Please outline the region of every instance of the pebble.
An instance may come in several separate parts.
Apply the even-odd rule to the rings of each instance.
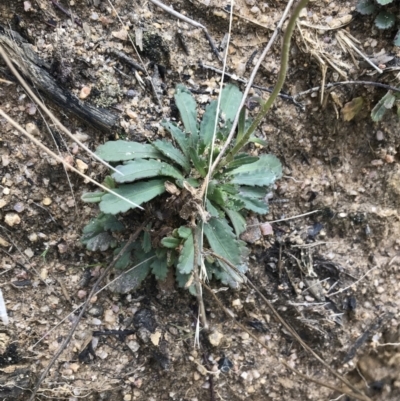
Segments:
[[[100,319],[94,318],[92,320],[92,324],[98,326],[102,324],[102,321]]]
[[[104,312],[104,320],[106,323],[113,324],[116,322],[116,316],[114,314],[112,310],[109,309]]]
[[[7,225],[11,227],[12,227],[15,225],[20,224],[21,220],[18,214],[16,213],[7,213],[4,220]]]
[[[91,92],[91,88],[88,86],[84,86],[81,90],[79,96],[80,99],[83,100],[87,98],[90,94]]]
[[[7,206],[7,203],[4,199],[0,199],[0,209],[4,207],[6,204]]]
[[[260,9],[256,6],[253,6],[250,10],[251,13],[256,14],[260,13]]]
[[[127,345],[128,345],[128,346],[133,352],[137,352],[139,350],[140,346],[138,342],[131,340],[133,341],[129,341]]]
[[[100,305],[94,305],[88,310],[88,314],[89,314],[94,317],[98,317],[103,315],[103,311],[104,311],[103,307]]]
[[[52,202],[51,198],[47,197],[42,200],[42,204],[45,206],[49,206]]]
[[[0,236],[0,246],[6,247],[10,246],[10,242],[9,244],[5,239]]]
[[[28,239],[32,242],[36,242],[38,239],[38,235],[35,233],[31,233],[30,235],[29,233]]]
[[[79,290],[77,294],[78,298],[80,299],[84,299],[87,295],[87,291],[83,290]]]
[[[209,337],[209,342],[214,346],[218,346],[221,342],[223,338],[223,334],[216,330],[209,334],[208,339]]]
[[[18,202],[14,205],[13,209],[17,212],[19,213],[21,212],[25,209],[24,204],[22,202]]]
[[[89,166],[86,163],[79,159],[77,159],[76,162],[76,166],[78,170],[82,173],[85,173]]]
[[[40,132],[37,126],[33,123],[27,123],[25,127],[26,130],[29,134],[34,135],[40,135]]]

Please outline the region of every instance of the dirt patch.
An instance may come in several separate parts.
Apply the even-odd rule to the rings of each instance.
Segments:
[[[267,151],[278,156],[284,165],[284,175],[273,194],[267,219],[273,222],[274,234],[256,239],[252,248],[250,277],[314,351],[376,401],[400,399],[398,362],[399,352],[400,258],[398,117],[388,114],[382,123],[372,123],[368,113],[385,91],[356,84],[327,90],[322,105],[318,94],[297,99],[305,106],[305,111],[289,101],[279,99],[257,133],[269,143]],[[121,296],[105,290],[95,297],[71,342],[42,385],[37,398],[106,400],[206,400],[210,399],[253,400],[333,399],[341,395],[294,376],[278,362],[280,358],[316,379],[327,380],[328,373],[283,330],[255,292],[244,289],[217,293],[223,303],[274,352],[268,353],[227,317],[210,297],[205,297],[210,322],[222,336],[218,346],[212,346],[204,335],[201,350],[193,347],[197,310],[196,300],[185,292],[173,289],[173,281],[160,285],[150,278],[133,294]],[[10,318],[10,325],[0,329],[0,376],[3,398],[26,400],[35,381],[67,335],[81,304],[99,272],[111,257],[111,253],[88,253],[79,242],[83,226],[97,213],[97,207],[80,202],[80,195],[92,187],[65,169],[20,135],[11,125],[3,121],[0,139],[1,172],[0,191],[1,286]],[[118,124],[114,131],[103,135],[46,100],[59,119],[91,149],[108,139],[123,138],[143,141],[167,135],[160,125],[161,117],[177,117],[172,95],[176,84],[183,82],[197,93],[197,101],[206,104],[218,91],[219,74],[200,67],[198,61],[221,68],[202,31],[179,21],[150,3],[114,1],[115,11],[107,1],[73,2],[66,9],[73,12],[82,24],[75,24],[49,2],[37,0],[25,12],[23,3],[0,5],[1,25],[10,25],[34,45],[38,55],[50,65],[56,58],[62,83],[78,97],[85,86],[92,90],[86,101],[107,107],[118,115]],[[228,63],[230,72],[246,77],[256,59],[282,12],[284,4],[265,6],[248,1],[237,4]],[[38,127],[37,138],[63,157],[83,162],[90,177],[101,180],[107,172],[51,126],[46,125],[32,101],[14,81],[4,64],[0,64],[1,78],[13,82],[9,85],[0,82],[0,106],[23,126],[31,122]],[[291,94],[321,85],[321,64],[297,31],[286,89]],[[335,30],[321,32],[302,24],[302,33],[313,40],[349,78],[364,79],[375,73],[371,67],[354,64],[351,55],[338,46]],[[228,14],[215,2],[173,1],[173,8],[206,25],[219,47],[228,29]],[[367,21],[354,13],[352,21],[344,28],[360,41],[363,51],[371,55],[383,49],[398,61],[399,50],[391,46],[391,38],[383,33],[365,30]],[[303,19],[309,25],[320,26],[353,12],[355,3],[313,2]],[[123,32],[116,11],[130,34],[139,29],[145,33],[141,56],[156,89],[147,86],[145,75],[114,55],[118,51],[141,63]],[[276,43],[258,75],[257,84],[266,88],[274,84],[279,66],[280,45]],[[366,99],[365,109],[350,122],[343,122],[339,106],[360,95]],[[326,71],[326,82],[335,81],[337,72],[332,66]],[[392,83],[396,73],[388,72],[383,81]],[[285,218],[314,211],[319,211],[290,221]],[[264,93],[254,89],[254,97]]]

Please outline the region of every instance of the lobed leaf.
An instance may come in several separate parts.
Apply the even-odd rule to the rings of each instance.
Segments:
[[[154,275],[158,281],[159,280],[163,281],[166,279],[168,272],[167,257],[166,252],[160,252],[154,260],[151,265],[151,270]]]
[[[388,29],[394,26],[396,20],[396,16],[392,13],[387,11],[381,11],[377,16],[374,21],[376,26],[380,29]]]
[[[190,165],[188,160],[182,152],[176,148],[169,142],[165,140],[156,140],[152,145],[160,152],[167,157],[172,161],[182,166],[187,173],[190,169]]]
[[[168,130],[168,131],[178,144],[182,151],[186,156],[188,156],[190,143],[189,138],[180,128],[171,122],[164,120],[161,124],[162,126]]]
[[[137,160],[130,161],[123,165],[117,166],[117,170],[122,174],[116,172],[112,174],[112,176],[116,182],[121,183],[131,182],[145,178],[149,178],[159,176],[168,176],[179,179],[184,179],[183,175],[175,168],[167,163],[156,160],[137,159]]]
[[[205,150],[211,146],[212,141],[215,127],[215,123],[217,118],[217,103],[219,103],[215,100],[210,103],[207,106],[200,125],[200,141],[199,154],[203,154]]]
[[[164,183],[165,183],[166,179],[154,179],[148,181],[125,185],[115,190],[118,194],[128,199],[138,205],[145,203],[166,191]],[[100,204],[100,210],[104,213],[117,214],[135,208],[131,204],[123,200],[112,194],[104,195]]]
[[[278,158],[273,155],[261,155],[258,161],[241,166],[231,171],[227,172],[227,175],[233,176],[230,183],[234,184],[254,186],[268,186],[274,183],[276,179],[280,178],[282,175],[282,166]]]
[[[393,95],[391,91],[388,91],[379,101],[375,106],[371,112],[371,119],[375,122],[381,121],[383,117],[387,110],[393,106],[395,100],[395,96]]]
[[[194,137],[198,137],[197,116],[196,103],[192,95],[188,89],[183,85],[179,84],[176,88],[176,92],[174,97],[176,105],[179,110],[181,118],[185,128],[186,132],[190,133]]]
[[[178,271],[182,274],[187,274],[191,273],[194,267],[194,246],[193,233],[191,233],[184,242],[182,249],[179,256],[177,267]]]
[[[233,121],[238,111],[242,98],[243,94],[238,87],[232,84],[227,84],[223,89],[221,95],[221,99],[220,104],[221,112],[226,122],[227,120]]]
[[[376,10],[376,6],[373,0],[359,0],[356,7],[356,11],[363,15],[369,15],[373,13]]]
[[[207,175],[206,170],[206,163],[204,159],[200,156],[198,155],[196,150],[192,147],[191,147],[189,151],[189,154],[194,166],[196,170],[200,175],[200,176],[204,178]]]
[[[143,144],[136,142],[132,142],[121,140],[115,141],[109,141],[104,144],[99,146],[96,150],[96,155],[106,161],[111,162],[124,161],[136,159],[147,159],[145,158],[157,159],[162,156],[152,145],[148,144]]]
[[[225,212],[229,218],[235,231],[237,239],[238,237],[239,239],[240,234],[244,232],[246,228],[246,221],[245,219],[240,212],[229,209],[224,209]]]

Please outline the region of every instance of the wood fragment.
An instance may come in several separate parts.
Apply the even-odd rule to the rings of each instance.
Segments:
[[[82,102],[71,93],[59,86],[55,79],[43,68],[45,64],[37,55],[33,50],[31,45],[23,40],[17,33],[6,29],[0,26],[0,44],[14,65],[18,68],[20,72],[34,87],[40,91],[50,100],[59,105],[62,109],[70,112],[83,121],[104,132],[110,131],[117,124],[117,116],[108,110],[96,107],[86,102]]]

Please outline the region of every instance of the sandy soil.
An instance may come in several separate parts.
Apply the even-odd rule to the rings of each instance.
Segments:
[[[284,176],[277,185],[266,220],[273,221],[274,235],[263,236],[257,231],[250,234],[252,267],[249,276],[297,332],[326,362],[374,400],[400,400],[400,328],[398,319],[400,303],[399,208],[400,204],[399,123],[397,115],[389,111],[381,123],[372,123],[369,112],[386,91],[372,86],[347,85],[326,89],[323,101],[317,92],[297,98],[304,108],[279,98],[257,133],[269,143],[267,151],[278,156],[284,165]],[[211,324],[222,335],[218,346],[212,346],[203,335],[200,349],[193,346],[197,312],[196,300],[183,291],[148,278],[139,290],[124,296],[105,290],[93,299],[72,340],[40,388],[36,399],[101,400],[318,400],[351,399],[294,375],[278,361],[284,360],[299,371],[340,388],[340,384],[275,321],[270,310],[253,290],[221,291],[217,296],[272,352],[268,352],[228,318],[210,296],[205,301]],[[77,313],[72,313],[84,300],[100,270],[111,260],[111,252],[89,253],[79,242],[82,228],[97,211],[97,206],[80,202],[81,194],[94,188],[65,169],[19,134],[10,124],[1,119],[0,152],[0,284],[9,314],[9,326],[0,325],[0,378],[2,399],[27,400],[36,380],[67,335]],[[47,104],[66,126],[92,149],[107,140],[121,138],[136,140],[167,135],[160,126],[161,118],[174,115],[173,95],[175,84],[182,82],[199,93],[196,100],[204,104],[215,96],[221,76],[199,66],[199,62],[221,68],[201,29],[189,26],[146,1],[114,1],[115,11],[106,0],[70,1],[69,9],[83,22],[79,26],[45,0],[30,1],[28,5],[20,1],[0,5],[0,24],[18,29],[33,43],[38,54],[50,64],[55,58],[62,61],[60,73],[77,97],[87,85],[93,89],[87,101],[112,109],[118,116],[118,126],[109,134],[96,131],[47,100]],[[313,1],[302,18],[301,33],[297,30],[285,89],[290,96],[321,84],[323,68],[318,60],[325,59],[327,83],[349,79],[398,84],[399,49],[392,46],[389,32],[376,32],[370,20],[354,12],[355,2],[320,1]],[[237,0],[228,60],[229,72],[246,78],[261,51],[284,10],[284,2],[267,3]],[[0,106],[23,126],[31,122],[38,127],[37,138],[64,157],[72,159],[93,178],[101,180],[107,171],[42,119],[39,111],[19,85],[0,82]],[[173,1],[173,8],[205,25],[219,48],[228,29],[227,15],[217,1]],[[143,63],[161,89],[158,103],[148,88],[141,86],[131,69],[112,54],[111,50],[123,51],[140,63],[115,14],[133,32],[141,28],[145,38]],[[381,75],[339,45],[338,33],[346,31],[359,40],[358,46],[366,55],[390,55]],[[279,66],[279,40],[263,63],[256,83],[267,88],[274,84]],[[366,106],[350,121],[343,121],[342,110],[345,103],[362,96]],[[13,80],[4,64],[0,63],[0,79]],[[124,336],[98,334],[107,330],[127,330]],[[94,353],[83,352],[89,343],[94,344]],[[316,211],[310,215],[290,220],[285,218]],[[314,28],[341,26],[344,20],[347,25],[328,30]],[[265,92],[254,90],[253,96],[266,96]],[[315,277],[310,281],[305,277],[312,271]],[[19,28],[13,15],[20,17]]]

